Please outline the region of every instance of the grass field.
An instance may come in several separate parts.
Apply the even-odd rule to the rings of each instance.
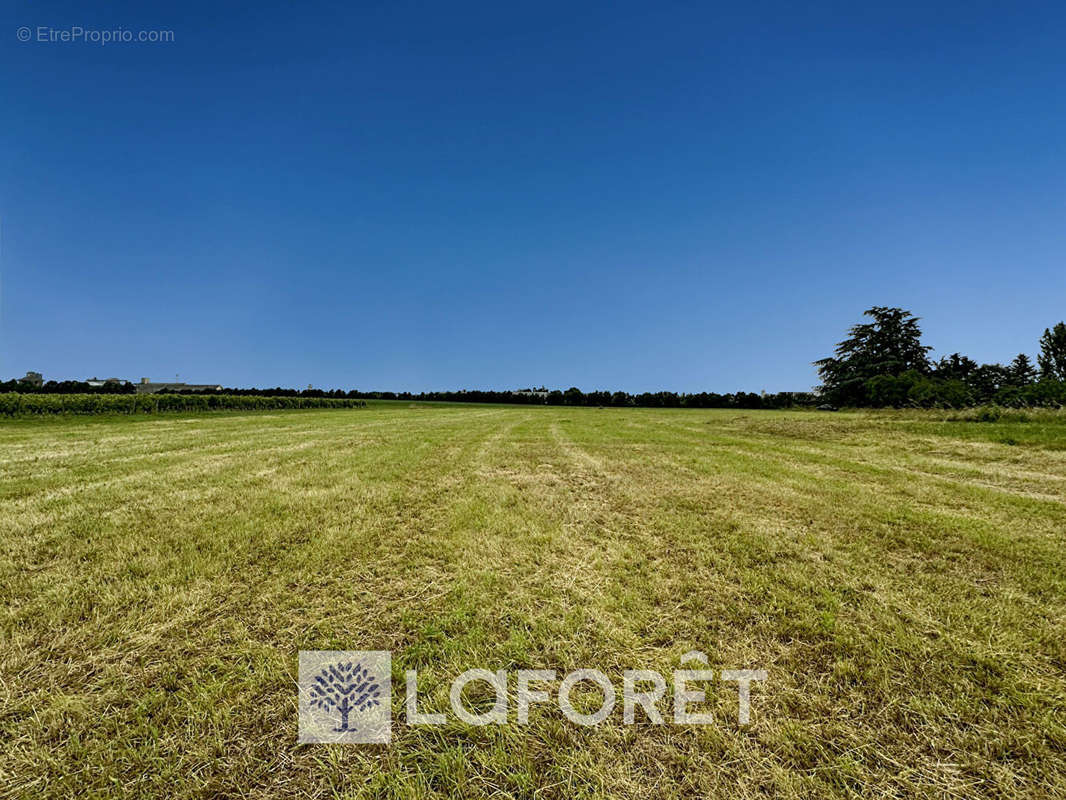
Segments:
[[[945,422],[931,415],[585,409],[383,404],[360,410],[15,420],[0,424],[0,633],[0,795],[31,797],[662,797],[1066,797],[1066,420],[1050,414],[1029,422]],[[705,651],[713,669],[766,668],[769,680],[753,688],[751,725],[736,724],[736,686],[709,685],[713,726],[622,725],[620,707],[599,727],[573,726],[552,705],[536,706],[529,725],[405,727],[402,691],[394,692],[394,737],[391,746],[296,745],[296,665],[299,649],[393,650],[393,683],[402,689],[404,669],[419,668],[423,705],[444,708],[450,679],[468,668],[600,668],[620,687],[623,669],[655,669],[669,676],[689,649]]]

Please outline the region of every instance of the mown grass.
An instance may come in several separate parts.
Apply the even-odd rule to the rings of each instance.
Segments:
[[[0,662],[0,792],[9,796],[338,797],[1053,797],[1066,795],[1066,452],[1066,425],[1050,416],[1037,422],[951,422],[936,414],[838,414],[377,404],[365,410],[24,420],[0,424],[0,591],[4,600]],[[707,697],[719,723],[707,727],[622,726],[620,708],[599,728],[573,726],[553,706],[534,707],[530,725],[406,727],[402,691],[394,692],[394,737],[391,746],[296,745],[296,663],[299,649],[392,649],[395,686],[402,687],[404,669],[419,668],[425,706],[444,708],[449,679],[469,668],[600,668],[620,687],[622,670],[647,667],[669,675],[689,649],[705,651],[714,669],[763,668],[770,678],[754,690],[752,725],[736,725],[736,689],[710,684]]]

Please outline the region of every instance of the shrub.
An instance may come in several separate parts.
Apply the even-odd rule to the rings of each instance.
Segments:
[[[876,407],[894,407],[899,408],[909,404],[911,391],[921,384],[926,379],[916,371],[910,370],[898,376],[888,375],[878,375],[866,381],[864,387],[870,404]]]
[[[3,393],[0,397],[0,416],[64,414],[120,414],[220,410],[256,410],[350,408],[365,407],[366,401],[340,398],[170,394],[150,394],[140,395],[118,394],[37,394]]]
[[[922,376],[918,378],[908,391],[908,399],[912,405],[922,408],[961,408],[972,404],[972,396],[969,389],[963,381],[957,379],[947,380],[939,380]]]

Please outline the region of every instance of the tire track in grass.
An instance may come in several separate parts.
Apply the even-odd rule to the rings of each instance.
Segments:
[[[484,477],[495,477],[494,468],[489,460],[492,454],[499,449],[500,445],[518,425],[529,421],[530,417],[526,416],[508,421],[498,428],[484,440],[478,448],[473,461],[475,472]]]
[[[551,435],[558,446],[579,471],[585,471],[592,474],[607,475],[603,461],[577,445],[563,433],[559,425],[553,423],[550,427]]]

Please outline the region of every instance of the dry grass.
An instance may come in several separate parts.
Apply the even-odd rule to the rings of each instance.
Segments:
[[[16,796],[333,797],[1050,797],[1066,795],[1066,558],[1066,428],[1060,415],[988,423],[927,416],[382,405],[358,412],[310,411],[165,418],[87,418],[14,421],[0,425],[0,592],[5,600],[0,657],[0,794]],[[551,707],[536,707],[529,726],[406,728],[397,691],[392,746],[296,746],[295,673],[299,649],[391,649],[398,685],[406,668],[420,668],[427,705],[441,707],[449,679],[473,665],[507,669],[600,667],[616,680],[627,667],[673,672],[688,649],[704,650],[715,668],[765,668],[770,680],[754,692],[752,726],[735,724],[736,690],[708,691],[720,724],[702,728],[622,726],[620,708],[603,727],[578,728]]]

